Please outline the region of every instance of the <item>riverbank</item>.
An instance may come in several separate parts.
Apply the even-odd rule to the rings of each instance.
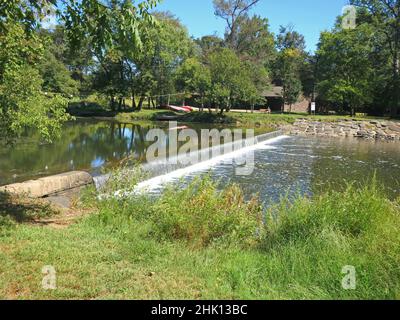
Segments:
[[[140,111],[124,111],[116,112],[109,109],[106,102],[92,98],[87,101],[75,102],[70,104],[68,111],[73,116],[99,119],[113,119],[122,122],[143,121],[167,121],[172,120],[189,123],[218,124],[258,128],[261,127],[277,127],[289,124],[293,124],[298,120],[304,118],[314,121],[329,122],[334,122],[345,119],[354,120],[376,120],[375,118],[362,115],[358,115],[354,117],[339,115],[322,115],[296,114],[297,113],[287,114],[275,113],[271,114],[260,112],[226,112],[222,115],[214,111],[211,114],[206,108],[204,112],[195,111],[188,114],[177,113],[168,110],[152,109],[145,108]],[[128,107],[131,106],[131,101],[127,100]]]
[[[225,113],[222,115],[218,113],[200,112],[194,112],[186,114],[180,114],[168,111],[158,110],[145,110],[135,113],[120,113],[115,116],[115,119],[122,122],[126,122],[142,120],[153,121],[159,121],[168,118],[179,122],[190,123],[215,124],[222,124],[243,127],[251,127],[255,128],[266,127],[270,127],[279,128],[285,125],[291,125],[302,119],[306,119],[310,121],[321,122],[337,122],[345,119],[349,121],[379,121],[385,119],[378,119],[370,117],[361,116],[353,117],[349,117],[329,115],[286,114],[282,114],[278,113],[274,114],[260,113],[245,113],[235,112]]]
[[[210,180],[204,179],[186,189],[170,189],[157,201],[139,197],[122,201],[110,200],[98,202],[93,191],[88,191],[76,210],[92,210],[92,215],[79,218],[67,228],[57,228],[17,221],[11,214],[1,213],[0,232],[0,298],[9,299],[251,299],[399,299],[400,275],[398,267],[400,256],[398,231],[400,227],[400,202],[391,202],[372,184],[363,188],[352,187],[344,192],[332,192],[310,199],[300,197],[292,204],[284,200],[267,211],[267,224],[262,224],[260,219],[261,207],[256,199],[245,203],[237,187],[229,187],[220,192]],[[41,288],[43,266],[54,266],[56,273],[56,290],[45,290]],[[341,285],[350,265],[356,272],[356,289],[345,290]]]
[[[116,114],[111,118],[123,123],[139,121],[177,121],[183,123],[188,123],[229,126],[248,128],[253,128],[257,130],[282,130],[286,133],[292,135],[296,135],[326,137],[355,137],[365,139],[374,139],[390,141],[396,141],[400,140],[400,121],[383,118],[378,118],[363,116],[350,117],[331,115],[282,114],[250,113],[232,112],[223,114],[204,112],[194,112],[186,114],[181,114],[169,111],[152,109],[139,112],[121,113]],[[103,119],[105,117],[91,116],[96,119]]]
[[[364,139],[375,140],[396,141],[400,141],[400,122],[384,120],[361,120],[353,119],[339,120],[334,122],[330,121],[318,121],[307,119],[298,119],[291,125],[283,126],[282,128],[287,134],[294,135],[308,136],[327,137],[355,137]]]

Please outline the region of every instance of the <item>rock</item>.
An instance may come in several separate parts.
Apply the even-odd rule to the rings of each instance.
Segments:
[[[69,197],[65,196],[50,196],[45,199],[47,200],[54,205],[55,205],[61,208],[65,208],[67,209],[71,207],[71,200]]]
[[[367,121],[352,120],[348,119],[344,119],[333,122],[326,122],[307,120],[297,120],[294,125],[287,129],[286,131],[294,135],[311,136],[338,137],[356,137],[371,140],[400,140],[400,124],[396,122],[386,122],[377,120]]]
[[[368,134],[366,130],[360,130],[356,132],[357,136],[362,136],[360,137],[364,136],[367,136]]]
[[[388,128],[389,130],[400,133],[400,126],[394,125],[389,125]]]
[[[43,178],[37,180],[33,180],[21,183],[13,184],[2,187],[0,187],[0,192],[13,194],[18,195],[25,195],[32,198],[39,198],[51,195],[72,189],[88,185],[93,183],[93,178],[87,172],[75,171],[74,172],[70,172]]]

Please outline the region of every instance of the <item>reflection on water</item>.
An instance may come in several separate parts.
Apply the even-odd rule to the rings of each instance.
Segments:
[[[400,195],[400,145],[396,143],[374,142],[352,139],[325,139],[291,137],[266,147],[257,149],[255,155],[255,170],[251,176],[235,176],[235,166],[220,164],[207,171],[215,179],[219,179],[225,185],[228,181],[240,184],[248,197],[257,193],[264,202],[277,201],[280,197],[285,195],[294,196],[300,193],[309,195],[319,193],[329,189],[342,190],[346,185],[346,181],[361,184],[373,178],[374,173],[379,183],[383,184],[386,193],[392,198]],[[186,183],[200,172],[196,173],[185,178]]]
[[[94,175],[101,174],[105,166],[116,165],[128,157],[135,159],[139,162],[145,162],[147,149],[152,143],[145,140],[146,136],[150,129],[161,128],[166,134],[168,130],[168,123],[146,124],[127,124],[111,121],[102,121],[82,119],[65,124],[61,138],[50,144],[40,144],[38,133],[28,131],[17,144],[11,147],[0,145],[0,185],[18,182],[73,170],[85,170]],[[190,126],[199,133],[201,126]]]
[[[145,150],[150,143],[144,141],[147,133],[153,126],[149,125],[125,124],[107,121],[76,120],[77,121],[66,124],[62,133],[62,137],[52,144],[40,144],[38,135],[34,133],[29,133],[15,145],[11,147],[0,147],[0,185],[11,183],[72,170],[86,170],[97,175],[105,165],[115,163],[131,155],[140,160],[145,159]]]
[[[219,163],[210,170],[210,175],[225,182],[238,182],[249,196],[257,192],[265,200],[271,199],[275,200],[286,194],[293,195],[299,191],[304,194],[314,194],[330,188],[343,188],[345,180],[350,181],[362,182],[376,174],[377,180],[384,185],[385,189],[392,197],[400,195],[400,147],[399,143],[373,142],[354,139],[324,139],[291,137],[263,148],[258,148],[255,153],[255,170],[251,176],[235,176],[235,165]],[[152,143],[145,140],[147,132],[159,124],[138,125],[104,121],[79,120],[66,125],[60,139],[51,144],[39,144],[37,135],[27,133],[25,138],[14,146],[0,148],[0,185],[11,183],[72,170],[86,170],[94,174],[99,174],[104,166],[117,163],[131,154],[138,160],[144,161],[147,147]]]

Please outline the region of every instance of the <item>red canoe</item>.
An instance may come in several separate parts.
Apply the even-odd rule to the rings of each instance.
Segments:
[[[193,111],[193,108],[188,106],[181,106],[183,107],[174,106],[170,105],[169,107],[168,105],[168,109],[172,110],[173,111],[180,112],[184,112],[188,113]]]

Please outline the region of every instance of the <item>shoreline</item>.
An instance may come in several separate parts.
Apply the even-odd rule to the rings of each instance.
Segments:
[[[299,119],[294,124],[282,127],[281,129],[287,134],[298,136],[330,137],[333,138],[356,138],[374,141],[372,140],[391,141],[400,142],[400,123],[393,121],[386,121],[374,120],[370,121],[358,120],[343,120],[336,122],[319,122],[306,119]]]

